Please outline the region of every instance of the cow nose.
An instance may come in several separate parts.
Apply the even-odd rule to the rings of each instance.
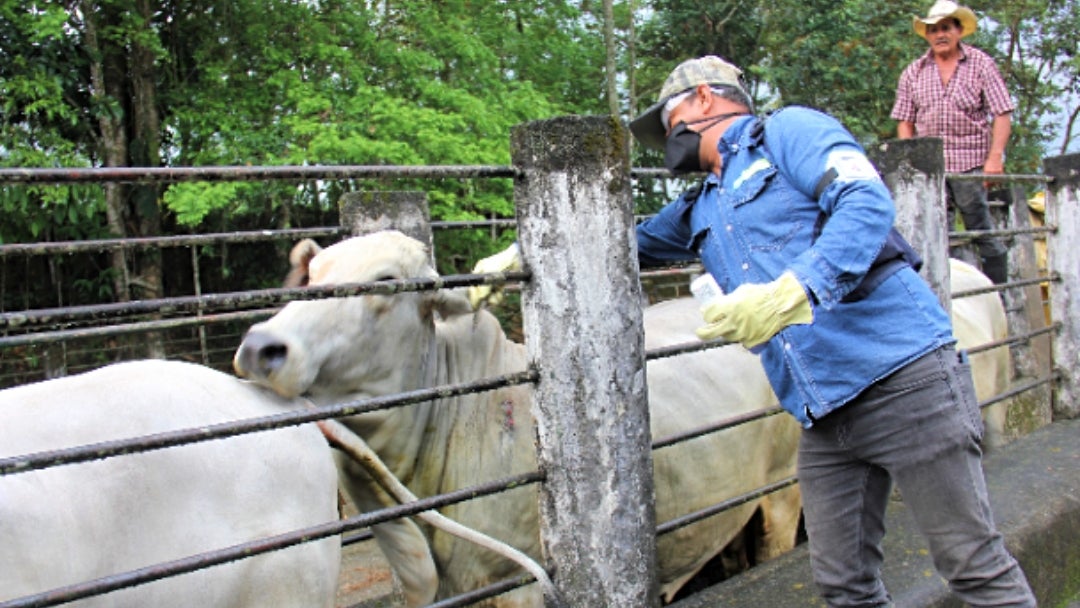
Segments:
[[[249,332],[245,337],[234,359],[234,366],[238,374],[246,377],[267,378],[283,366],[288,355],[288,347],[283,341],[269,334],[261,332]]]

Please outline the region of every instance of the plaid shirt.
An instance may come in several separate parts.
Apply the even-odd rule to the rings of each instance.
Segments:
[[[976,48],[961,43],[960,48],[961,57],[954,73],[947,85],[943,85],[941,76],[931,50],[907,66],[901,75],[891,116],[894,120],[913,122],[917,136],[942,137],[944,144],[945,170],[949,172],[962,172],[982,167],[989,152],[991,135],[990,122],[994,116],[1013,111],[1015,107],[1009,95],[1002,77],[991,56]]]

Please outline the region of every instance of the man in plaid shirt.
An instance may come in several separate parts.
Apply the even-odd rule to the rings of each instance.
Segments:
[[[917,136],[942,138],[944,144],[945,170],[950,173],[1002,174],[1006,143],[1011,130],[1011,113],[1015,108],[1001,75],[992,58],[983,51],[959,41],[976,30],[977,18],[970,9],[948,0],[939,0],[931,8],[928,17],[913,19],[914,30],[930,44],[930,50],[905,68],[900,78],[891,118],[898,120],[897,136],[902,139]],[[992,230],[984,182],[951,179],[947,181],[949,226],[952,226],[955,210],[959,208],[967,230]],[[983,272],[997,284],[1007,281],[1006,249],[998,238],[976,237]]]

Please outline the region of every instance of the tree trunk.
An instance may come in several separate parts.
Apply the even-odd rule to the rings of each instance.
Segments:
[[[153,50],[144,43],[145,37],[154,35],[151,25],[152,11],[149,0],[136,0],[136,9],[139,16],[139,30],[131,38],[127,69],[131,80],[131,141],[129,155],[132,166],[155,167],[160,166],[160,119],[157,108],[154,55]],[[137,236],[155,236],[161,234],[161,217],[159,201],[159,187],[155,184],[138,184],[132,187],[132,214],[136,222]],[[140,299],[163,298],[162,271],[162,257],[160,249],[146,249],[137,252],[137,275],[134,284],[139,290]],[[164,358],[165,353],[161,334],[155,333],[147,336],[148,357]]]
[[[617,88],[617,47],[614,30],[613,0],[603,0],[603,27],[606,55],[606,92],[608,100],[609,112],[614,118],[619,116],[619,104]]]
[[[151,26],[153,11],[150,0],[133,0],[131,9],[121,6],[103,6],[91,0],[82,0],[80,7],[84,18],[86,49],[91,61],[91,80],[95,104],[98,108],[99,148],[103,165],[107,167],[160,167],[160,119],[157,108],[154,49],[145,42],[151,36],[156,36]],[[153,184],[126,185],[109,183],[104,185],[109,230],[118,238],[154,236],[161,234],[161,218],[158,186]],[[163,297],[161,251],[153,249],[135,251],[127,257],[121,249],[112,255],[113,283],[116,302]],[[152,334],[139,339],[149,357],[164,357],[161,334]],[[100,34],[107,29],[111,34],[103,41]],[[133,25],[130,15],[133,11],[138,16]]]
[[[117,108],[109,98],[106,82],[106,72],[116,73],[116,68],[106,70],[106,58],[98,39],[99,15],[96,3],[91,0],[85,0],[79,5],[84,19],[86,52],[90,59],[90,70],[93,104],[97,107],[99,135],[98,146],[102,164],[106,167],[124,167],[127,155],[127,141],[120,110],[110,111],[105,108]],[[107,223],[110,234],[117,238],[127,237],[124,195],[124,185],[111,182],[103,185],[106,205]],[[123,249],[116,249],[111,255],[111,265],[114,272],[112,280],[115,300],[119,302],[130,301],[128,282],[129,272]]]

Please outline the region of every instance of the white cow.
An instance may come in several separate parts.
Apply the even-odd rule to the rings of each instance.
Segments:
[[[95,461],[0,476],[0,601],[15,598],[336,520],[337,473],[326,441],[312,424]],[[113,365],[85,374],[0,391],[0,457],[9,457],[283,412],[297,406],[261,388],[204,367],[179,362],[145,361]],[[83,600],[78,606],[192,608],[278,606],[304,608],[333,605],[340,562],[340,539],[331,538]]]
[[[495,318],[485,311],[473,313],[462,295],[443,291],[291,303],[269,321],[252,327],[233,360],[238,373],[288,396],[305,394],[325,404],[486,377],[525,369],[525,348],[508,340]],[[536,468],[529,388],[509,387],[477,395],[462,396],[352,417],[344,421],[368,442],[415,494],[429,496]],[[798,428],[792,417],[783,414],[657,451],[653,458],[659,523],[794,474]],[[648,383],[653,437],[657,438],[777,404],[757,357],[737,345],[648,363]],[[434,529],[405,520],[375,528],[376,538],[401,581],[409,605],[419,605],[515,575],[516,565]],[[764,516],[755,547],[758,558],[768,559],[793,547],[800,506],[798,488],[790,488],[658,539],[658,556],[662,595],[667,599],[740,533],[756,510]],[[291,276],[318,285],[436,276],[422,244],[393,231],[345,240],[324,250],[306,240],[293,249]],[[540,555],[535,486],[443,508],[445,515],[506,541],[535,557]],[[701,314],[693,300],[681,299],[650,306],[644,313],[646,348],[693,342]],[[342,460],[342,483],[361,510],[377,509],[386,502],[359,465]],[[961,343],[968,346],[987,342],[966,329],[967,309],[1001,308],[994,295],[957,307]],[[541,598],[533,587],[500,596],[492,606],[538,606]],[[998,386],[979,382],[981,390],[999,391]],[[977,367],[995,358],[974,356]]]
[[[976,347],[1006,338],[1008,334],[1007,318],[1000,295],[996,292],[989,292],[980,295],[951,299],[951,317],[958,348],[964,349]],[[977,398],[982,401],[1004,392],[1009,385],[1011,374],[1011,362],[1009,346],[1004,346],[972,354],[970,358]],[[986,288],[993,285],[992,281],[973,266],[957,259],[950,259],[950,293]],[[985,430],[984,445],[991,449],[1002,446],[1006,441],[1005,429],[1008,401],[1003,401],[983,409]]]
[[[497,320],[485,310],[474,314],[462,294],[442,291],[290,303],[272,319],[252,327],[233,359],[237,372],[286,396],[305,394],[324,404],[488,377],[526,369],[525,347],[507,339]],[[534,421],[530,409],[531,388],[517,386],[355,416],[342,420],[364,438],[414,494],[424,497],[536,469]],[[798,426],[790,416],[780,415],[655,451],[654,460],[658,522],[663,522],[794,474]],[[777,403],[756,357],[737,345],[648,364],[648,382],[653,436],[658,438]],[[407,521],[376,527],[375,536],[401,583],[411,606],[479,587],[521,572],[513,563],[442,532]],[[801,504],[797,488],[793,487],[661,537],[657,543],[661,591],[666,600],[743,529],[755,511],[762,511],[765,534],[759,538],[758,555],[764,559],[792,548]],[[383,232],[343,241],[322,251],[310,240],[299,245],[291,259],[311,266],[293,270],[318,285],[435,276],[423,245],[397,232]],[[533,485],[443,508],[443,514],[539,558],[537,488]],[[645,314],[647,348],[692,341],[701,316],[692,300],[680,300],[653,306]],[[382,505],[361,466],[342,461],[342,483],[362,511]],[[489,606],[539,606],[542,602],[535,584],[496,598]]]

